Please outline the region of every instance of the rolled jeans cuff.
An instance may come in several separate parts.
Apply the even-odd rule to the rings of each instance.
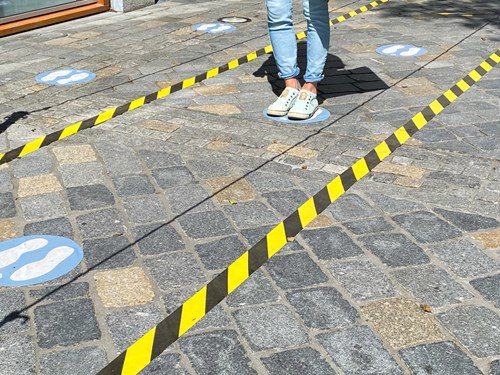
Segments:
[[[279,78],[284,79],[288,79],[296,77],[300,74],[300,69],[297,67],[295,67],[294,71],[291,73],[286,74],[282,74],[280,71],[278,74]]]

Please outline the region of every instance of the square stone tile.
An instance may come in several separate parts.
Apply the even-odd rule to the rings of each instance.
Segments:
[[[165,224],[152,224],[150,225],[144,225],[136,227],[135,230],[137,244],[142,254],[147,255],[153,255],[185,249],[185,245],[182,238],[173,226]]]
[[[257,171],[249,174],[246,178],[255,188],[258,192],[264,193],[276,191],[281,191],[291,189],[295,187],[295,185],[290,178],[284,175],[273,173],[263,172]]]
[[[357,312],[342,296],[336,289],[328,287],[317,288],[301,290],[297,290],[287,293],[287,298],[308,327],[317,329],[344,328],[354,325],[359,317]]]
[[[197,263],[194,256],[190,254],[182,252],[177,252],[173,253],[167,253],[154,258],[145,259],[145,263],[158,287],[164,291],[177,288],[183,288],[194,285],[197,286],[205,282],[206,279],[200,267]]]
[[[181,360],[181,356],[176,353],[164,353],[157,357],[144,369],[139,373],[142,375],[159,375],[165,369],[169,368],[169,375],[189,375],[182,367]]]
[[[24,295],[20,290],[9,289],[1,288],[3,289],[0,293],[0,321],[4,323],[0,327],[0,335],[10,334],[14,334],[18,335],[30,328],[30,322],[26,312],[22,311],[26,305],[26,301]],[[4,320],[12,313],[17,311],[20,311],[18,319],[11,319]],[[0,349],[1,347],[1,340],[0,342]]]
[[[53,193],[50,193],[33,196],[18,199],[26,219],[27,220],[31,220],[46,219],[66,216],[67,212],[66,206],[67,202],[58,191]],[[1,215],[1,200],[0,202],[0,217]]]
[[[214,160],[211,158],[206,158],[202,159],[192,159],[188,161],[189,168],[196,176],[202,179],[211,179],[219,177],[232,177],[232,169],[233,167],[229,161],[224,159],[220,160]]]
[[[500,248],[500,228],[494,230],[486,231],[472,234],[472,238],[478,241],[487,249],[489,249]]]
[[[108,237],[125,234],[126,230],[123,220],[118,210],[114,208],[108,208],[97,211],[93,211],[76,217],[76,221],[80,231],[81,235],[84,239],[95,238]]]
[[[180,166],[185,163],[179,155],[162,151],[154,150],[145,150],[139,150],[138,154],[139,154],[141,158],[149,169],[157,169],[170,167],[175,166]]]
[[[497,361],[493,361],[490,366],[490,375],[500,375],[500,360],[495,360]]]
[[[68,238],[73,239],[73,230],[70,222],[67,218],[63,217],[64,218],[58,218],[35,222],[26,224],[23,232],[25,236],[32,235],[51,235],[64,237]]]
[[[358,326],[349,329],[319,334],[317,339],[337,365],[343,370],[346,375],[402,375],[403,371],[399,367],[387,350],[383,347],[382,343],[368,327],[364,326]]]
[[[256,201],[246,202],[233,205],[227,205],[223,208],[234,221],[237,227],[242,229],[253,228],[257,226],[269,224],[277,224],[279,221],[275,214],[264,204]]]
[[[96,155],[91,145],[85,144],[79,145],[71,145],[54,147],[52,150],[60,164],[77,164],[87,162],[92,162],[97,160]]]
[[[444,340],[445,336],[440,330],[431,315],[423,311],[418,304],[411,300],[400,298],[373,302],[361,307],[361,309],[364,317],[374,326],[376,331],[395,349],[427,342],[438,341]]]
[[[500,355],[500,318],[498,314],[488,308],[481,306],[460,306],[439,314],[438,317],[442,325],[447,329],[469,350],[476,356],[480,358]]]
[[[223,116],[232,115],[242,113],[239,107],[233,104],[208,104],[206,105],[191,105],[187,108],[195,111],[199,111]]]
[[[88,162],[90,163],[70,164],[60,165],[58,169],[61,175],[64,186],[68,188],[73,187],[89,185],[104,185],[104,179],[103,166],[96,162]]]
[[[100,339],[101,335],[96,319],[93,305],[91,299],[82,298],[73,300],[58,302],[35,307],[34,312],[38,338],[38,344],[41,348],[48,349],[57,346],[67,346],[81,343],[87,341]]]
[[[13,189],[11,174],[9,172],[5,171],[0,171],[0,193],[9,192],[11,192]]]
[[[408,239],[405,235],[398,233],[386,233],[384,234],[379,234],[363,236],[359,239],[366,245],[364,246],[375,255],[384,263],[391,267],[396,267],[412,265],[425,264],[431,262],[423,250]]]
[[[369,261],[361,260],[353,260],[351,261],[335,262],[329,263],[327,267],[332,274],[342,285],[347,291],[352,298],[358,301],[366,301],[392,297],[398,294],[393,284],[390,279],[373,264]]]
[[[33,153],[25,156],[19,159],[16,159],[11,162],[10,163],[14,176],[19,178],[23,177],[41,175],[50,173],[53,167],[53,163],[52,158],[48,151],[43,149],[40,149]]]
[[[281,214],[285,216],[289,215],[293,212],[300,206],[310,198],[302,191],[294,189],[295,190],[279,191],[266,193],[262,194],[267,200],[271,206]]]
[[[235,236],[231,236],[207,243],[195,245],[195,250],[198,254],[204,266],[210,270],[225,269],[243,253],[246,249],[243,243]]]
[[[307,228],[310,229],[326,228],[334,225],[334,222],[328,215],[324,214],[320,214],[308,224]]]
[[[0,241],[3,241],[15,238],[16,236],[16,226],[14,221],[8,220],[0,220]]]
[[[278,154],[282,154],[286,153],[288,155],[304,159],[310,159],[318,155],[317,151],[310,148],[305,147],[301,146],[295,146],[277,143],[273,143],[267,147],[268,151]]]
[[[255,199],[256,195],[255,191],[245,179],[238,179],[231,177],[219,177],[208,180],[207,184],[211,187],[214,194],[219,203],[225,204],[237,202],[236,203]]]
[[[199,184],[189,184],[169,189],[165,192],[168,201],[172,212],[176,215],[206,211],[215,210],[216,208],[212,200],[212,195]]]
[[[350,231],[357,235],[361,235],[365,234],[376,233],[386,231],[390,231],[394,229],[384,218],[380,217],[373,217],[375,218],[370,218],[362,220],[349,222],[343,224],[350,230]]]
[[[225,84],[220,84],[216,85],[211,85],[209,86],[201,85],[192,89],[199,95],[212,96],[235,94],[240,92],[237,86],[233,85]]]
[[[394,220],[420,242],[425,243],[432,243],[454,238],[461,236],[461,232],[456,228],[440,219],[434,213],[423,211],[422,211],[399,215],[393,217]]]
[[[401,350],[399,352],[404,361],[406,362],[414,374],[423,375],[429,374],[438,375],[481,375],[482,373],[474,364],[470,358],[452,342],[441,342],[439,343],[427,344]]]
[[[154,169],[152,172],[152,174],[157,183],[162,189],[166,189],[193,183],[195,182],[194,177],[190,170],[183,166],[174,166],[174,167]]]
[[[456,274],[460,277],[477,277],[482,275],[482,274],[494,272],[500,269],[500,265],[496,263],[493,259],[489,257],[485,254],[473,244],[464,239],[457,239],[449,242],[433,245],[430,249],[432,253],[445,263]]]
[[[323,358],[322,358],[320,353],[309,347],[294,349],[273,354],[266,358],[261,359],[270,374],[277,375],[297,375],[312,374],[333,375],[337,374]]]
[[[307,334],[288,308],[283,305],[266,305],[268,306],[250,307],[238,310],[233,313],[234,317],[244,336],[248,341],[252,349],[257,350],[263,350],[283,348],[308,343],[308,338]]]
[[[108,308],[113,307],[122,307],[140,305],[153,301],[154,293],[150,282],[143,269],[138,267],[125,268],[98,272],[93,275],[96,283],[96,290],[104,306]]]
[[[123,204],[131,222],[137,224],[144,224],[154,222],[165,222],[168,218],[168,214],[163,204],[157,195],[146,195],[144,196],[131,196],[123,198]]]
[[[83,297],[89,298],[89,284],[85,282],[76,282],[67,284],[44,287],[40,289],[34,290],[30,290],[29,296],[33,299],[43,299],[44,302],[51,302],[68,300]]]
[[[165,133],[171,133],[178,129],[180,127],[179,126],[173,123],[156,120],[148,120],[144,121],[140,121],[139,125],[147,129],[148,129]]]
[[[367,202],[357,195],[353,194],[347,194],[342,196],[331,206],[328,209],[332,214],[335,219],[341,222],[346,221],[352,221],[379,215]]]
[[[310,230],[304,230],[301,235],[317,256],[321,259],[327,260],[332,259],[338,259],[359,256],[363,253],[359,246],[355,244],[351,238],[339,227],[331,227],[327,228]]]
[[[35,346],[33,342],[33,338],[29,336],[18,335],[12,336],[7,335],[0,338],[0,346],[2,353],[2,359],[0,362],[0,374],[30,375],[35,374],[37,365],[36,362]]]
[[[75,210],[79,211],[107,207],[115,204],[115,200],[109,189],[103,185],[98,184],[96,185],[83,186],[68,188],[67,191],[68,199],[70,204],[71,210]]]
[[[135,262],[136,258],[135,254],[128,240],[122,236],[111,237],[100,239],[96,239],[84,241],[82,246],[87,264],[87,268],[98,269],[109,269],[129,266]]]
[[[87,347],[77,349],[52,352],[42,355],[40,368],[42,375],[65,375],[69,374],[76,375],[85,375],[89,373],[95,373],[102,369],[108,362],[106,354],[102,349],[95,347]]]
[[[270,280],[263,274],[262,270],[257,270],[235,290],[226,298],[227,304],[232,307],[239,307],[247,305],[254,305],[277,301],[280,298],[276,291],[271,284]]]
[[[19,179],[18,197],[25,197],[42,194],[60,191],[62,190],[62,187],[58,180],[56,176],[52,175],[37,175],[39,176],[24,177]]]
[[[482,278],[470,281],[470,283],[484,298],[493,302],[497,308],[500,308],[500,274]]]
[[[252,367],[243,347],[240,342],[236,332],[232,330],[218,330],[180,338],[179,343],[181,349],[189,359],[197,374],[203,375],[220,374],[224,374],[253,375],[258,373]]]
[[[451,278],[445,271],[434,265],[428,265],[420,267],[410,267],[394,271],[393,275],[397,281],[415,297],[418,302],[428,304],[434,307],[440,307],[449,304],[453,304],[460,303],[473,298],[473,295],[467,291],[458,283]]]
[[[116,187],[119,196],[124,196],[150,194],[155,193],[155,189],[146,176],[142,175],[131,175],[127,176],[119,176],[114,178],[114,184]]]
[[[230,223],[221,211],[207,211],[203,212],[183,215],[178,220],[182,228],[189,237],[196,239],[220,236],[232,234],[234,231]]]
[[[474,231],[498,228],[500,229],[500,222],[493,218],[475,214],[453,211],[437,208],[433,210],[451,222],[459,228],[466,231]]]
[[[16,216],[16,211],[15,204],[12,193],[8,192],[10,193],[0,193],[0,218],[10,218]]]
[[[327,277],[310,257],[307,253],[299,252],[292,254],[274,257],[264,266],[268,269],[277,285],[285,290],[295,288],[299,288],[318,284],[328,281]]]

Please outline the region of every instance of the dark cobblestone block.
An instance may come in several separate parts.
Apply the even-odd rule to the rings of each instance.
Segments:
[[[189,298],[199,290],[199,288],[191,286],[184,289],[175,288],[173,291],[163,294],[162,298],[167,314],[171,313],[185,302]]]
[[[287,293],[287,298],[302,318],[307,326],[318,329],[339,328],[344,328],[353,325],[360,316],[357,312],[342,296],[336,289],[332,288],[323,287],[303,290],[297,290]]]
[[[60,301],[84,297],[89,297],[89,287],[88,283],[84,282],[77,282],[79,283],[62,284],[64,285],[47,287],[39,290],[30,290],[30,297],[34,299],[43,299],[44,302],[51,301]]]
[[[339,221],[350,221],[379,215],[377,213],[367,202],[357,195],[353,194],[348,194],[341,197],[328,209],[332,214],[335,219]]]
[[[181,236],[177,232],[171,225],[163,224],[153,224],[151,225],[145,225],[137,227],[135,229],[136,236],[135,237],[138,246],[142,254],[147,255],[153,255],[185,249],[185,246]]]
[[[466,231],[476,231],[484,229],[500,227],[500,222],[499,222],[493,218],[486,217],[480,215],[453,211],[437,208],[434,211],[444,217],[455,225],[459,228]]]
[[[197,285],[206,281],[204,276],[193,255],[179,252],[161,255],[155,258],[146,259],[145,263],[154,279],[161,290],[166,290],[174,288],[185,287],[193,284]]]
[[[329,227],[320,229],[306,230],[300,233],[305,240],[319,259],[338,259],[357,256],[363,254],[362,250],[358,247],[340,227]]]
[[[167,167],[183,165],[184,163],[180,156],[161,151],[145,150],[140,150],[138,153],[145,163],[149,169],[167,168]]]
[[[36,358],[34,345],[32,341],[32,337],[19,335],[13,336],[0,336],[0,350],[2,358],[0,362],[0,373],[6,375],[31,375],[36,374]]]
[[[181,360],[181,356],[176,353],[166,353],[168,354],[163,354],[156,358],[143,370],[138,375],[165,375],[165,369],[168,369],[168,375],[185,375],[189,374],[182,368]]]
[[[152,170],[152,174],[157,183],[162,189],[166,189],[170,188],[184,185],[191,184],[195,182],[194,177],[190,171],[190,170],[183,166],[175,166],[177,167],[164,168],[156,169]]]
[[[489,375],[500,375],[500,360],[495,360],[497,361],[493,361],[490,366],[490,370]]]
[[[300,252],[288,255],[276,256],[267,263],[266,267],[272,275],[274,280],[278,286],[284,289],[298,288],[308,286],[314,285],[325,282],[329,279],[326,276],[307,253]]]
[[[16,290],[4,290],[0,292],[0,323],[0,335],[7,334],[17,334],[30,328],[29,318],[24,310],[26,303],[23,292]],[[1,341],[0,343],[0,349],[1,347]]]
[[[335,375],[336,373],[325,360],[321,357],[320,353],[309,347],[304,348],[295,349],[274,354],[266,358],[263,358],[262,361],[270,374],[277,375],[301,375],[310,374]]]
[[[278,211],[281,215],[288,215],[293,212],[309,198],[305,193],[300,190],[291,190],[287,191],[272,192],[263,194],[271,206]]]
[[[107,325],[111,334],[114,344],[118,352],[121,352],[151,329],[155,325],[164,317],[161,311],[156,306],[150,305],[143,305],[136,307],[117,310],[113,310],[106,318]]]
[[[53,303],[36,307],[34,311],[38,338],[38,343],[41,348],[48,349],[58,345],[65,346],[76,344],[86,341],[99,339],[101,335],[96,319],[93,305],[91,299],[76,299],[67,301]]]
[[[479,291],[484,298],[493,302],[497,308],[500,308],[500,274],[491,276],[470,281],[470,284],[478,291]]]
[[[41,357],[41,375],[65,375],[69,374],[76,375],[84,375],[97,372],[107,364],[106,354],[102,349],[93,347],[88,347],[80,349],[54,352],[46,354]]]
[[[224,209],[233,220],[238,228],[253,228],[260,225],[273,224],[277,224],[279,221],[275,214],[265,205],[260,202],[253,201],[251,202],[247,202],[224,206]]]
[[[14,201],[12,193],[8,192],[10,193],[0,193],[0,218],[10,218],[16,216],[16,210]]]
[[[407,237],[402,234],[396,233],[387,233],[385,234],[364,236],[359,239],[364,242],[366,247],[382,261],[389,266],[396,267],[429,263],[429,259],[422,249],[410,241]]]
[[[195,246],[195,250],[198,254],[205,267],[210,270],[224,269],[241,255],[245,251],[245,247],[237,237],[230,236],[222,239],[207,243],[198,245]]]
[[[349,222],[344,224],[350,231],[357,235],[382,232],[383,231],[389,231],[395,229],[381,217],[375,217],[373,218],[369,218],[364,220]]]
[[[0,193],[11,192],[13,189],[11,176],[8,172],[4,171],[0,171]]]
[[[210,194],[198,184],[187,184],[189,185],[179,186],[175,188],[167,190],[165,193],[173,213],[177,215],[187,213],[187,212],[191,213],[203,211],[215,210],[216,208],[210,199],[212,195]]]
[[[275,226],[270,224],[269,226],[265,226],[257,228],[251,229],[246,229],[241,231],[241,234],[246,238],[250,245],[254,245],[261,239],[269,233]],[[297,241],[293,241],[287,243],[282,249],[279,253],[289,250],[303,250],[304,248]]]
[[[237,323],[253,350],[262,350],[282,348],[303,344],[308,342],[308,336],[299,323],[288,308],[282,305],[266,305],[268,306],[250,307],[238,310],[233,313]]]
[[[128,176],[120,176],[114,178],[114,184],[117,190],[119,196],[124,196],[137,195],[150,194],[154,193],[155,189],[146,176],[140,175],[130,175]]]
[[[233,234],[234,230],[229,222],[221,211],[208,211],[206,212],[188,214],[183,216],[178,219],[179,223],[188,236],[195,239]]]
[[[40,175],[49,173],[53,169],[52,159],[47,150],[38,150],[35,154],[27,155],[20,159],[13,160],[10,164],[13,171],[14,176],[19,178],[23,177]]]
[[[147,195],[145,196],[128,197],[124,198],[124,206],[129,218],[133,223],[142,224],[153,222],[164,222],[168,217],[166,210],[158,196],[154,195]]]
[[[142,167],[138,157],[132,149],[119,142],[96,142],[95,146],[102,158],[110,174],[115,175],[141,174],[142,170]]]
[[[206,329],[211,328],[222,328],[227,327],[230,323],[228,316],[220,304],[211,309],[202,319],[199,320],[193,328],[193,331]]]
[[[403,374],[403,372],[384,347],[381,342],[368,327],[362,326],[345,330],[328,333],[324,333],[317,336],[318,340],[338,366],[344,371],[346,375],[369,375],[373,374],[382,375],[390,375]]]
[[[231,176],[231,169],[230,165],[223,163],[219,161],[207,159],[199,159],[197,160],[189,160],[188,163],[190,170],[198,177],[202,179],[206,179],[224,176]]]
[[[394,198],[380,193],[381,194],[370,194],[370,198],[374,201],[376,205],[389,214],[412,212],[417,210],[421,210],[425,208],[422,204],[410,200]]]
[[[92,212],[83,215],[77,216],[76,221],[81,233],[82,238],[86,239],[91,238],[110,237],[116,235],[120,235],[124,233],[126,229],[120,214],[114,207]]]
[[[473,363],[471,359],[464,354],[454,343],[450,342],[437,343],[421,345],[412,348],[404,349],[399,352],[401,356],[411,369],[413,374],[418,375],[425,375],[429,374],[438,375],[481,375],[482,373]]]
[[[90,185],[88,186],[84,186],[69,188],[67,190],[68,198],[71,210],[87,210],[115,205],[115,200],[111,192],[103,185]]]
[[[276,191],[281,191],[293,188],[296,186],[293,183],[289,178],[282,175],[262,172],[253,172],[245,178],[253,185],[255,189],[261,193],[266,193]]]
[[[327,266],[333,275],[343,286],[347,291],[351,297],[359,301],[365,301],[393,297],[398,295],[390,279],[374,265],[371,262],[362,260],[352,260],[354,261],[339,262],[332,263]]]
[[[437,315],[438,318],[445,328],[447,328],[459,341],[477,357],[499,356],[500,352],[500,317],[493,311],[485,307],[479,306],[459,306],[448,311]]]
[[[72,239],[73,239],[73,230],[70,221],[66,218],[62,217],[39,222],[29,223],[25,225],[23,232],[25,236],[32,235],[50,235],[66,237]]]
[[[436,242],[458,237],[462,234],[460,231],[454,227],[440,219],[433,213],[422,211],[412,213],[399,215],[392,218],[395,221],[414,236],[419,242],[426,243]]]
[[[46,193],[48,194],[43,194],[19,199],[24,215],[27,220],[32,220],[45,219],[65,216],[67,214],[66,205],[66,200],[62,197],[60,193]],[[0,197],[0,215],[2,215],[1,205],[2,203]]]
[[[249,277],[249,278],[227,297],[226,301],[229,306],[235,307],[260,304],[277,301],[280,297],[274,289],[267,277],[263,274],[262,270],[258,270]]]
[[[435,245],[429,248],[432,252],[432,253],[448,265],[449,268],[460,277],[473,277],[499,270],[500,266],[496,263],[473,244],[464,239],[458,239],[449,242]]]
[[[443,270],[433,265],[427,265],[427,266],[407,268],[395,271],[393,274],[397,281],[413,294],[417,301],[428,304],[435,307],[440,307],[449,304],[456,304],[474,297],[455,281]]]
[[[224,374],[233,374],[244,375],[257,373],[251,366],[244,349],[239,341],[236,332],[228,330],[223,330],[204,333],[182,338],[179,341],[181,349],[187,356],[196,372],[201,375]]]
[[[137,259],[128,240],[122,236],[91,240],[84,241],[83,248],[88,269],[108,269],[129,266]]]

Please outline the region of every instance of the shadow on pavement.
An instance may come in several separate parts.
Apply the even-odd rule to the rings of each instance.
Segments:
[[[327,99],[347,95],[388,89],[390,87],[376,75],[372,70],[367,67],[362,67],[351,69],[344,69],[345,65],[340,58],[332,54],[328,54],[324,72],[325,76],[318,86],[318,98],[320,103]],[[267,77],[274,93],[279,97],[285,86],[284,81],[278,77],[278,72],[275,61],[274,56],[270,55],[268,59],[263,64],[253,75],[259,77]],[[306,47],[306,43],[298,43],[297,61],[299,66],[303,72],[307,64]],[[305,82],[300,77],[301,85]]]
[[[1,134],[7,130],[10,126],[14,124],[19,120],[27,118],[29,114],[29,112],[23,111],[17,111],[5,117],[4,118],[2,123],[0,123],[0,134]]]
[[[405,17],[418,19],[441,18],[445,19],[452,18],[456,20],[460,20],[463,25],[470,28],[476,28],[487,22],[500,29],[500,1],[496,0],[428,0],[419,3],[399,2],[392,3],[388,6],[380,8],[376,14],[389,17]]]

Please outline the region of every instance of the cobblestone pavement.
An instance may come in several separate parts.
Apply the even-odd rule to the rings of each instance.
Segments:
[[[473,18],[460,16],[471,11],[465,1],[393,1],[335,26],[321,99],[332,114],[326,122],[311,124],[282,124],[265,119],[261,113],[280,90],[272,58],[265,56],[91,129],[82,132],[0,167],[0,241],[31,234],[53,234],[72,238],[83,246],[85,258],[75,271],[51,282],[31,287],[0,289],[0,374],[94,374],[224,268],[308,198],[495,51],[499,45],[499,4],[476,1]],[[355,186],[153,363],[140,374],[500,374],[500,119],[500,69],[496,68]],[[226,62],[268,44],[263,7],[260,1],[190,1],[165,2],[126,14],[103,14],[0,39],[0,153],[37,137]],[[67,66],[90,69],[98,79],[82,85],[62,88],[35,84],[35,74]],[[230,34],[196,34],[189,26],[230,14],[253,18]],[[384,57],[374,52],[379,45],[413,43],[430,51],[419,58]],[[364,1],[329,2],[335,16],[364,5]]]

